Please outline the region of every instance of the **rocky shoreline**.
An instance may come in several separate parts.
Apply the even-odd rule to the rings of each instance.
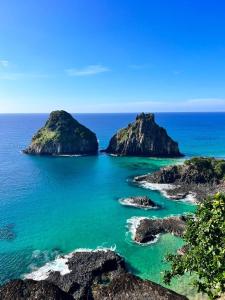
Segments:
[[[65,272],[53,270],[47,268],[45,273],[41,272],[42,276],[35,272],[28,275],[30,279],[18,280],[14,280],[0,287],[0,299],[9,300],[15,299],[20,300],[46,299],[51,300],[69,300],[73,299],[80,300],[86,299],[97,300],[107,299],[112,300],[132,299],[139,300],[187,300],[187,298],[148,280],[144,280],[130,273],[127,268],[124,259],[112,250],[103,250],[89,251],[85,250],[72,253],[61,258],[64,262]],[[61,263],[61,269],[63,264]]]
[[[184,200],[199,203],[206,197],[214,194],[218,192],[225,192],[225,161],[212,158],[203,158],[195,158],[185,161],[183,165],[177,165],[166,167],[154,173],[135,177],[134,182],[146,188],[160,191],[168,198],[175,200]]]
[[[185,230],[186,220],[187,219],[183,216],[171,216],[173,217],[161,218],[149,218],[145,217],[135,218],[127,221],[130,223],[130,229],[132,236],[133,241],[137,242],[139,244],[146,244],[151,243],[157,240],[159,235],[162,234],[169,233],[179,237],[183,237],[182,236]]]

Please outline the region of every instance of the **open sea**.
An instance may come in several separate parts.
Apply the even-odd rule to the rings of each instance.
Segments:
[[[146,246],[142,246],[132,243],[127,221],[131,218],[136,216],[163,217],[195,211],[195,206],[190,203],[179,201],[173,201],[166,198],[157,191],[153,191],[133,185],[132,180],[134,176],[157,170],[161,167],[179,162],[179,159],[159,159],[127,157],[114,157],[104,154],[96,156],[70,157],[46,157],[30,156],[20,153],[30,142],[32,136],[47,120],[48,114],[0,114],[0,284],[31,272],[62,253],[67,253],[80,248],[115,247],[118,252],[124,256],[131,270],[140,276],[162,284],[162,272],[168,267],[163,260],[165,255],[170,252],[175,252],[182,244],[182,240],[169,234],[161,236],[156,243]],[[225,158],[225,113],[156,113],[156,122],[167,129],[169,135],[178,142],[181,150],[187,157],[198,156],[212,156]],[[135,119],[136,114],[72,114],[76,119],[96,133],[99,140],[100,149],[106,148],[110,138],[119,128],[124,127]],[[160,210],[143,210],[123,206],[118,202],[118,198],[145,194],[164,208]],[[183,292],[187,289],[186,282],[174,282],[172,287],[176,290]]]

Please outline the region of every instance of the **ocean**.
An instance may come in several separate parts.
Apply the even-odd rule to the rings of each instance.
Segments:
[[[182,245],[182,240],[171,235],[162,235],[156,243],[145,246],[138,245],[132,242],[128,223],[131,218],[143,216],[156,217],[163,217],[195,211],[195,206],[187,202],[169,200],[157,191],[153,191],[134,185],[132,181],[133,177],[157,170],[162,166],[182,162],[183,159],[166,159],[127,157],[114,157],[102,153],[97,156],[69,157],[42,157],[25,155],[20,152],[29,144],[33,134],[47,121],[48,114],[0,114],[0,284],[12,279],[22,277],[52,260],[58,255],[68,253],[79,248],[113,247],[124,256],[130,269],[137,275],[162,284],[162,273],[168,266],[164,263],[164,258],[167,253],[174,252]],[[212,156],[225,158],[225,113],[156,113],[156,122],[167,129],[170,136],[179,143],[181,152],[185,154],[186,158],[196,156]],[[111,136],[120,128],[124,127],[135,119],[136,114],[72,114],[76,119],[96,133],[99,140],[100,149],[104,149],[107,145]],[[162,210],[142,210],[135,208],[122,206],[118,200],[124,196],[147,195],[155,202],[162,205]],[[172,287],[178,291],[186,288],[185,284],[174,282]]]

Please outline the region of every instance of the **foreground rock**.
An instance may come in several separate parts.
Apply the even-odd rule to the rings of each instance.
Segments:
[[[63,275],[57,271],[52,272],[48,271],[45,275],[46,279],[41,281],[27,280],[14,280],[0,288],[0,299],[10,300],[13,299],[22,300],[35,299],[39,300],[48,299],[52,300],[71,299],[104,300],[102,299],[121,300],[131,299],[140,300],[187,300],[187,298],[150,281],[143,280],[129,273],[126,268],[124,260],[113,251],[109,251],[76,252],[67,257],[66,264],[68,271]],[[41,278],[43,278],[43,272],[40,272]]]
[[[189,300],[185,297],[177,294],[157,284],[147,280],[143,280],[133,275],[127,273],[114,278],[109,285],[104,285],[98,286],[96,291],[94,287],[93,291],[94,299],[102,300],[106,299],[113,300],[182,300]]]
[[[179,152],[178,144],[169,137],[165,129],[159,126],[155,123],[154,114],[146,114],[142,113],[136,117],[136,121],[128,125],[128,127],[120,130],[112,137],[108,146],[105,152],[116,155],[137,156],[162,157],[180,157],[181,155],[180,150]]]
[[[166,196],[172,199],[178,200],[183,199],[189,199],[194,201],[199,202],[207,196],[209,195],[213,195],[218,192],[225,192],[225,160],[219,160],[212,158],[205,158],[201,157],[199,158],[195,158],[185,161],[183,165],[179,165],[171,166],[164,168],[154,173],[141,176],[135,178],[135,181],[142,184],[147,187],[154,189],[160,189],[165,192]]]
[[[134,240],[139,243],[147,243],[151,242],[155,240],[159,234],[168,233],[174,234],[176,236],[182,237],[183,233],[184,233],[186,221],[185,217],[180,216],[182,217],[171,217],[160,219],[142,218],[136,225],[135,231],[133,237]]]
[[[53,111],[51,114],[44,127],[37,132],[32,139],[31,145],[26,149],[23,152],[27,154],[52,155],[77,155],[92,154],[96,154],[98,150],[98,144],[96,136],[93,132],[81,124],[77,121],[68,113],[64,111]]]
[[[135,196],[133,197],[123,198],[118,201],[122,204],[122,205],[134,207],[144,209],[155,209],[160,208],[160,206],[153,202],[149,197],[145,196]]]
[[[58,287],[46,281],[22,280],[14,280],[9,283],[1,287],[0,288],[0,299],[3,300],[35,300],[33,299],[42,300],[46,299],[51,300],[70,300],[74,299],[72,296],[58,288]]]

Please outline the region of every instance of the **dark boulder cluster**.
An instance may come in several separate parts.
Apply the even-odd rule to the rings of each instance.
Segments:
[[[120,203],[123,205],[128,206],[145,209],[156,209],[161,207],[149,198],[150,197],[144,196],[131,196],[133,197],[129,197],[120,199]]]
[[[109,250],[99,251],[75,252],[68,260],[69,273],[62,275],[58,272],[54,271],[50,272],[46,280],[36,281],[30,279],[20,280],[14,280],[0,287],[0,300],[14,300],[42,300],[46,299],[51,300],[69,300],[74,299],[85,300],[83,299],[92,300],[129,300],[133,299],[138,300],[187,300],[187,298],[148,280],[143,280],[129,273],[124,262],[123,258],[114,252]]]
[[[198,202],[202,201],[206,196],[215,194],[217,192],[225,192],[225,160],[221,160],[213,158],[198,157],[187,160],[181,165],[177,165],[166,167],[154,173],[135,177],[135,182],[139,183],[144,182],[151,183],[164,184],[171,185],[171,188],[166,187],[166,192],[168,197],[176,200],[183,199],[189,195],[194,195],[195,201]]]
[[[139,243],[147,243],[155,240],[157,236],[157,235],[162,234],[169,233],[179,237],[182,237],[183,234],[185,229],[186,222],[186,218],[182,216],[180,217],[170,217],[159,219],[144,218],[140,220],[140,221],[136,228],[134,236],[134,240]]]

